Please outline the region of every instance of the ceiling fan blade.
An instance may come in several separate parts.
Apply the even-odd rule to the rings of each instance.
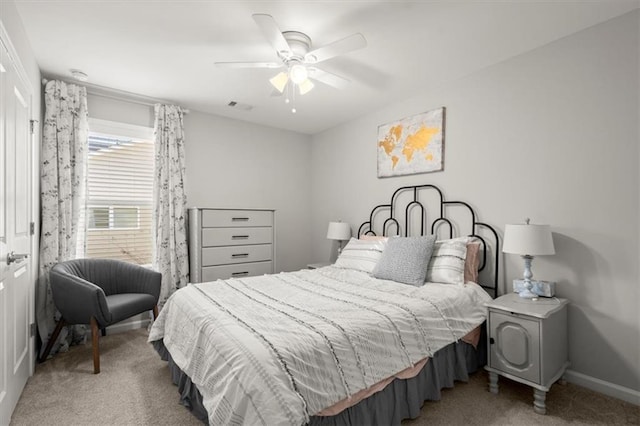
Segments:
[[[309,68],[309,77],[318,81],[325,84],[338,89],[342,89],[346,88],[350,84],[350,80],[332,73],[322,70],[318,68]]]
[[[215,62],[215,67],[228,68],[278,68],[283,66],[283,63],[267,62]]]
[[[305,55],[305,62],[313,64],[313,63],[317,63],[348,52],[366,47],[367,43],[363,35],[359,33],[357,33],[342,39],[316,49],[310,52]]]
[[[287,57],[292,55],[291,49],[289,45],[272,16],[267,14],[253,14],[252,17],[262,32],[265,37],[274,48],[280,57]]]

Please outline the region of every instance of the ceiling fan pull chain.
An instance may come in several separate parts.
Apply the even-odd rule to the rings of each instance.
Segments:
[[[290,87],[292,103],[292,107],[291,111],[294,115],[297,111],[297,110],[295,106],[295,84],[290,84],[289,87]]]

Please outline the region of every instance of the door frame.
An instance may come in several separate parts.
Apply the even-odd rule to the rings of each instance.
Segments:
[[[5,48],[15,67],[18,77],[27,91],[28,116],[30,121],[31,169],[30,203],[31,207],[29,222],[32,223],[29,253],[31,260],[31,264],[29,272],[29,319],[31,326],[29,342],[29,376],[33,375],[37,358],[36,345],[35,318],[35,291],[38,274],[39,254],[39,211],[40,207],[39,196],[40,186],[39,182],[40,134],[40,120],[34,117],[34,87],[30,80],[22,62],[16,50],[2,21],[0,19],[0,42]],[[42,101],[38,98],[37,103]]]

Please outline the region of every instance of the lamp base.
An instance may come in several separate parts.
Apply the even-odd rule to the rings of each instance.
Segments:
[[[540,296],[530,291],[532,290],[528,289],[525,288],[518,293],[520,298],[536,300]]]
[[[524,261],[525,266],[524,273],[524,289],[518,294],[522,298],[536,300],[539,296],[531,291],[532,287],[531,278],[532,278],[531,265],[533,256],[527,255],[523,255],[522,257]]]

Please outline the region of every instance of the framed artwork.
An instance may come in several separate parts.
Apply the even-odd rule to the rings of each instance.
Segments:
[[[390,123],[378,126],[377,157],[378,164],[377,169],[379,178],[440,171],[444,170],[445,106],[437,109],[409,117]]]

